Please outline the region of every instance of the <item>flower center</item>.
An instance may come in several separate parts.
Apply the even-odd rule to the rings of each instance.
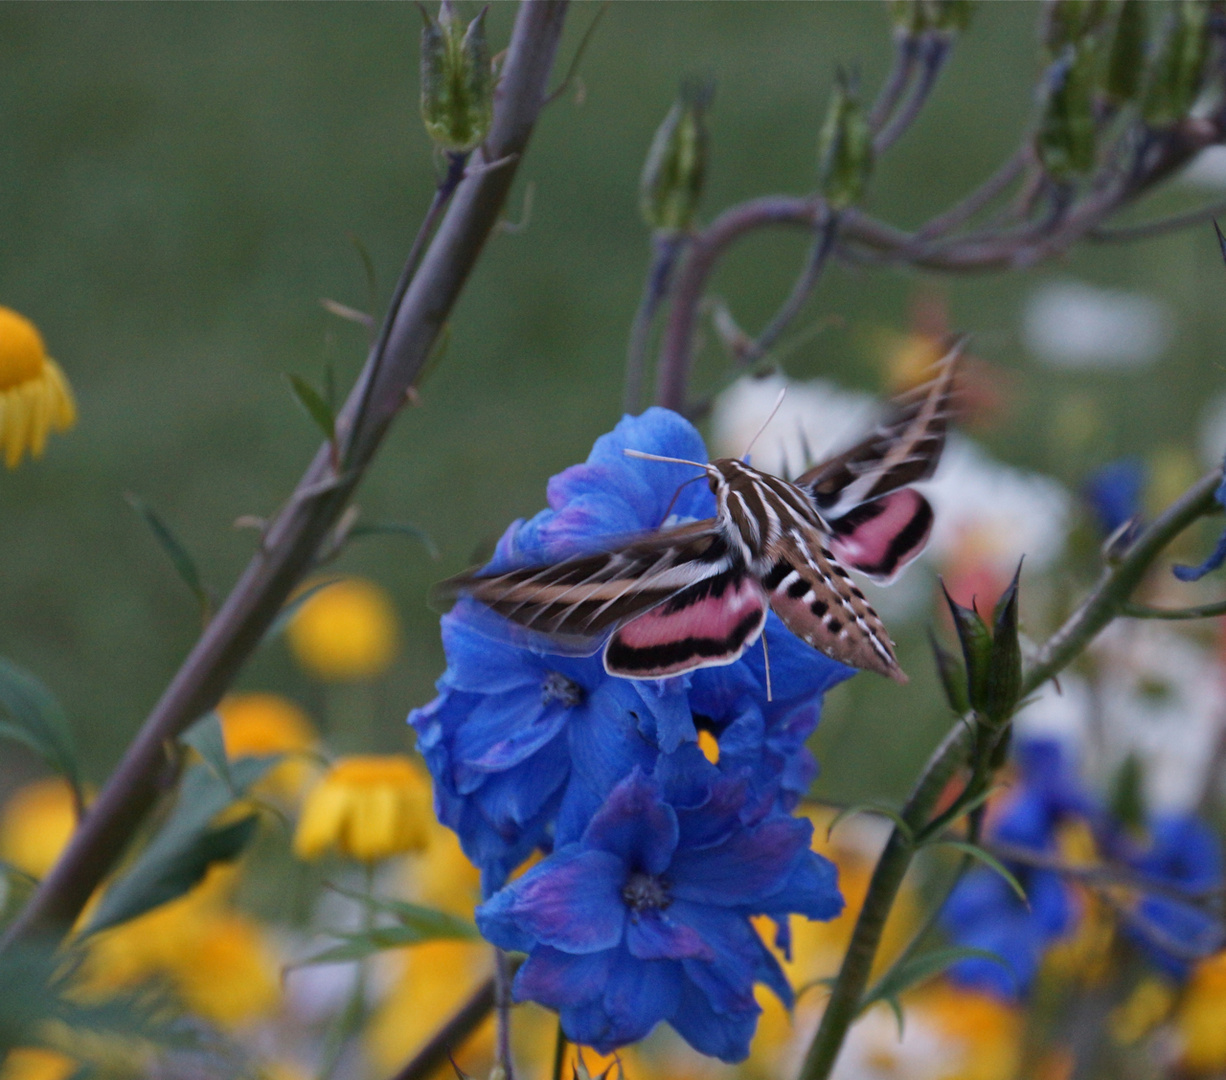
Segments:
[[[622,889],[622,899],[635,915],[645,911],[666,909],[671,903],[667,882],[664,878],[636,871],[630,875]]]
[[[45,362],[45,348],[40,334],[31,322],[18,313],[0,305],[0,393],[40,376]]]
[[[567,708],[575,707],[583,701],[586,692],[582,687],[560,673],[551,671],[547,673],[541,688],[542,704],[546,706],[557,702]]]

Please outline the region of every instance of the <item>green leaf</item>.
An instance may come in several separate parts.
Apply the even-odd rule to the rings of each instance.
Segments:
[[[275,757],[243,758],[230,764],[231,789],[206,765],[188,767],[181,783],[175,807],[162,827],[121,877],[111,883],[83,934],[88,935],[129,920],[182,895],[200,881],[213,862],[234,860],[254,833],[258,818],[251,814],[227,826],[214,828],[213,820],[279,760]]]
[[[354,539],[371,536],[382,535],[401,535],[413,538],[422,544],[431,558],[436,560],[440,557],[438,550],[431,537],[423,530],[412,525],[392,522],[388,523],[374,522],[355,525],[349,532],[349,536]]]
[[[315,423],[330,442],[335,439],[335,415],[332,408],[322,395],[303,378],[293,373],[287,373],[286,377],[297,400],[306,413]]]
[[[872,813],[889,818],[908,841],[913,842],[914,837],[912,829],[899,812],[888,807],[872,803],[859,803],[844,808],[839,811],[829,825],[827,831],[827,840],[831,836],[836,826],[845,819],[857,813]]]
[[[333,578],[313,584],[296,595],[284,605],[266,632],[263,640],[271,640],[283,633],[289,623],[305,603],[318,593],[343,579]]]
[[[166,523],[152,508],[135,494],[126,493],[124,497],[131,507],[141,516],[168,557],[179,576],[197,599],[204,617],[208,616],[212,608],[212,599],[204,585],[195,562],[185,547]]]
[[[1029,907],[1029,901],[1024,889],[1010,870],[995,856],[977,844],[955,839],[939,839],[931,841],[932,845],[948,846],[976,859],[995,872],[1006,882],[1021,901]]]
[[[252,813],[228,825],[195,834],[174,849],[158,853],[158,859],[141,859],[133,869],[110,888],[95,913],[86,932],[92,934],[130,920],[183,895],[201,881],[213,863],[234,861],[254,835],[259,818]]]
[[[373,954],[391,949],[402,948],[441,938],[467,937],[471,935],[423,933],[417,926],[401,924],[358,932],[334,935],[338,938],[338,943],[327,947],[321,951],[291,965],[291,969],[316,965],[361,960]]]
[[[899,996],[942,973],[955,963],[967,959],[979,959],[998,964],[1012,976],[1012,971],[1000,956],[988,950],[966,946],[955,946],[936,950],[908,958],[890,968],[863,998],[859,1008],[860,1014],[879,1002],[889,1003],[899,1021],[901,1037],[902,1025],[901,1009],[898,1003]]]
[[[239,793],[235,790],[226,753],[220,717],[215,711],[210,711],[187,730],[180,738],[180,742],[196,751],[204,762],[226,786],[232,796],[237,797]]]
[[[6,737],[23,743],[68,781],[79,806],[83,803],[81,780],[74,738],[60,705],[44,684],[31,673],[4,658],[0,658],[0,715],[8,715],[9,721],[0,720],[0,738]]]
[[[393,916],[404,926],[421,935],[421,940],[440,939],[477,939],[480,935],[474,923],[470,920],[439,910],[395,899],[378,897],[344,888],[330,883],[328,887],[339,894],[364,904],[373,910]]]

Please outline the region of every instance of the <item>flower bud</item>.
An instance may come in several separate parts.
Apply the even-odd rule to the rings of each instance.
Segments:
[[[929,28],[935,31],[949,35],[954,35],[965,31],[969,24],[974,6],[972,0],[923,0],[923,5],[927,13]]]
[[[484,140],[492,123],[494,78],[484,25],[486,8],[465,29],[453,11],[450,0],[444,0],[438,20],[432,19],[422,8],[425,25],[422,32],[421,67],[421,114],[429,137],[442,149],[455,154],[468,153]]]
[[[873,165],[872,134],[861,106],[855,80],[840,70],[819,138],[819,188],[832,210],[841,210],[859,201],[863,196]]]
[[[897,35],[904,37],[916,37],[928,29],[928,17],[924,0],[889,0],[890,17]]]
[[[1104,90],[1109,100],[1118,105],[1136,100],[1140,91],[1144,69],[1148,19],[1146,8],[1147,0],[1123,0],[1117,18],[1108,56]]]
[[[682,86],[678,97],[654,136],[640,179],[640,207],[643,218],[652,229],[668,232],[685,232],[690,228],[696,214],[705,179],[708,151],[708,139],[704,116],[713,92],[712,83],[687,81]]]
[[[1096,160],[1096,134],[1093,105],[1094,73],[1094,53],[1087,46],[1069,47],[1064,59],[1052,66],[1046,81],[1046,94],[1039,125],[1035,138],[1036,151],[1045,170],[1054,180],[1065,181],[1076,175],[1092,171]]]
[[[1199,94],[1208,51],[1209,5],[1203,0],[1181,0],[1168,20],[1167,28],[1150,69],[1142,109],[1144,121],[1153,127],[1167,127],[1180,121],[1185,117]]]
[[[1055,58],[1068,46],[1082,46],[1087,38],[1095,35],[1104,25],[1108,12],[1107,0],[1049,0],[1045,8],[1041,28],[1041,40],[1050,57]]]

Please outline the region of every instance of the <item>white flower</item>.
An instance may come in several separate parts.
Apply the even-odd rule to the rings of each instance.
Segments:
[[[1219,191],[1226,188],[1226,146],[1215,145],[1203,149],[1178,176],[1178,181],[1189,186],[1206,190]]]
[[[1048,282],[1035,290],[1026,304],[1022,319],[1026,346],[1034,356],[1051,367],[1069,369],[1124,370],[1142,368],[1160,358],[1172,338],[1172,321],[1167,306],[1155,298],[1141,293],[1100,288],[1072,280]]]

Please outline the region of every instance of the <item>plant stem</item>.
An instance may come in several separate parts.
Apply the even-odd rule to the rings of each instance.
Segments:
[[[485,981],[453,1016],[435,1034],[402,1069],[393,1076],[391,1080],[424,1080],[446,1061],[452,1050],[460,1046],[488,1016],[494,1007],[495,993],[495,980],[491,978]]]
[[[510,1041],[511,969],[506,952],[494,947],[496,971],[495,977],[496,997],[495,1004],[497,1016],[497,1059],[502,1067],[504,1080],[514,1080],[514,1068]]]
[[[1070,663],[1111,620],[1120,614],[1151,564],[1169,543],[1195,521],[1216,508],[1215,493],[1222,480],[1222,469],[1215,469],[1200,479],[1146,529],[1139,536],[1116,564],[1107,568],[1094,589],[1078,609],[1044,645],[1023,677],[1020,697],[1025,698]]]
[[[557,1027],[554,1056],[551,1076],[553,1080],[563,1080],[563,1072],[565,1063],[568,1041],[559,1019]]]
[[[1,948],[34,935],[63,936],[117,860],[163,790],[168,772],[167,748],[196,719],[215,706],[257,646],[296,585],[314,565],[317,551],[342,513],[426,361],[499,216],[539,114],[566,12],[566,0],[525,0],[518,11],[497,96],[494,122],[484,152],[491,162],[512,158],[507,167],[481,170],[461,182],[392,320],[383,363],[372,353],[338,420],[350,430],[346,471],[336,474],[327,443],[320,448],[291,498],[269,528],[259,550],[174,677],[86,815],[60,859],[5,935]],[[350,420],[364,401],[368,404],[361,426]]]
[[[895,826],[875,869],[849,945],[833,987],[818,1031],[811,1045],[800,1073],[800,1080],[825,1080],[830,1074],[849,1028],[858,1013],[886,919],[916,851],[903,830]],[[950,731],[931,756],[913,792],[902,811],[902,818],[913,835],[921,831],[949,780],[966,760],[974,741],[973,729],[960,720]]]
[[[637,413],[641,407],[645,360],[650,340],[651,328],[660,305],[668,293],[677,257],[686,242],[684,234],[656,230],[652,237],[652,260],[644,286],[643,294],[632,325],[627,352],[624,394],[624,412],[631,414]]]
[[[1215,603],[1178,609],[1157,608],[1131,603],[1122,604],[1119,614],[1124,617],[1143,619],[1166,620],[1180,621],[1216,617],[1226,615],[1226,601],[1220,601]]]

